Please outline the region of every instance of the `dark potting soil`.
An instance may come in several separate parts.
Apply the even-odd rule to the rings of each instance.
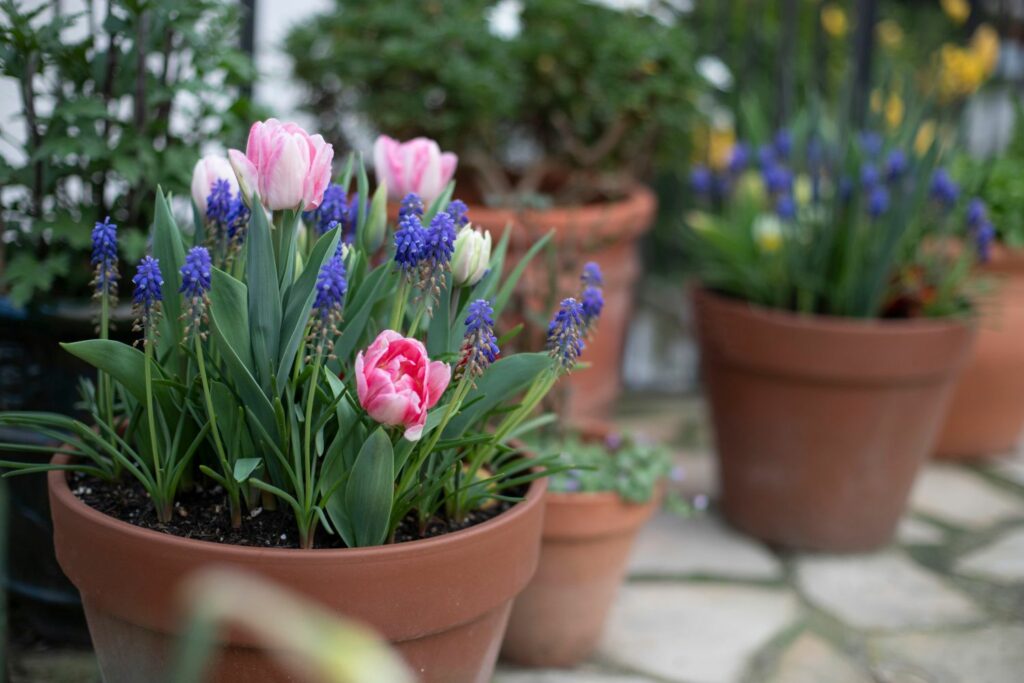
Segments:
[[[256,508],[243,516],[241,529],[231,528],[226,496],[221,486],[204,486],[197,483],[187,490],[181,492],[175,504],[175,514],[169,523],[158,522],[146,490],[135,480],[112,483],[82,473],[70,473],[69,486],[77,497],[91,507],[103,513],[136,526],[186,538],[234,545],[279,548],[298,548],[298,536],[292,511],[285,506],[273,511]],[[442,518],[432,520],[424,533],[420,533],[418,520],[413,514],[403,519],[395,533],[395,543],[431,538],[474,526],[493,518],[512,507],[515,503],[496,500],[489,508],[474,511],[461,523]],[[341,548],[346,546],[339,537],[317,528],[314,548]],[[523,486],[504,492],[518,498],[525,495],[527,487]]]

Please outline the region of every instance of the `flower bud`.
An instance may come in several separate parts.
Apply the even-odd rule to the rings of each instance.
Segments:
[[[473,229],[471,225],[466,225],[459,231],[454,244],[454,253],[451,263],[452,272],[455,284],[459,286],[471,286],[479,282],[486,272],[490,262],[492,241],[489,231],[481,231]]]
[[[375,254],[384,242],[387,230],[387,183],[381,183],[376,189],[372,198],[366,222],[362,234],[358,237],[367,254]]]

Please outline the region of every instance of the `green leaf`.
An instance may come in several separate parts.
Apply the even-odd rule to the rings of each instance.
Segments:
[[[267,397],[272,394],[271,383],[278,356],[279,339],[282,317],[281,302],[278,276],[269,225],[264,212],[258,208],[253,212],[247,237],[247,253],[246,272],[248,287],[248,308],[252,355],[256,370],[255,376]],[[258,200],[254,198],[253,206],[260,207]]]
[[[526,389],[540,373],[551,368],[553,360],[547,353],[538,352],[534,353],[522,353],[500,359],[486,370],[484,374],[477,380],[476,387],[467,395],[465,408],[450,421],[444,432],[444,439],[458,438],[469,428],[488,413]]]
[[[382,286],[392,277],[397,277],[390,264],[386,262],[373,271],[364,281],[356,294],[356,298],[351,301],[352,306],[346,306],[346,321],[343,327],[343,332],[335,345],[335,355],[340,359],[345,360],[349,358],[363,336],[364,330],[375,305],[384,294],[394,291],[393,288]]]
[[[167,350],[169,354],[169,362],[175,362],[180,355],[180,344],[182,337],[182,307],[181,298],[178,293],[181,287],[181,278],[180,269],[184,262],[185,254],[180,232],[172,214],[166,197],[158,187],[153,230],[153,256],[158,260],[164,281],[163,315],[160,324],[162,340],[161,351]]]
[[[249,479],[252,475],[263,463],[263,458],[241,458],[236,461],[234,465],[233,475],[236,482],[243,483]]]
[[[451,305],[453,277],[448,272],[445,276],[445,284],[441,291],[439,298],[433,310],[433,314],[430,320],[426,344],[429,355],[434,358],[455,350],[449,348],[451,333]]]
[[[146,357],[144,353],[133,347],[117,341],[96,339],[67,343],[61,343],[61,347],[76,357],[105,372],[124,387],[139,403],[145,403],[146,399],[145,381],[144,377]],[[158,376],[158,372],[154,370],[153,375]]]
[[[340,236],[340,232],[337,228],[326,233],[318,240],[302,273],[292,286],[288,289],[285,299],[285,312],[280,334],[278,366],[276,382],[278,387],[284,387],[289,373],[294,363],[295,355],[304,334],[316,293],[316,283],[321,267],[334,255]]]
[[[253,367],[247,306],[247,288],[245,284],[220,269],[213,268],[211,279],[211,287],[209,291],[211,314],[216,317],[218,325],[226,343],[231,346],[241,363],[252,372]]]
[[[386,540],[394,494],[394,456],[391,441],[382,428],[378,428],[367,438],[358,455],[345,491],[345,501],[347,517],[350,523],[354,544],[361,547],[380,545]]]

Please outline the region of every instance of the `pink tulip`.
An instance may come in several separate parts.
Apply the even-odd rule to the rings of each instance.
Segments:
[[[207,200],[215,182],[219,180],[225,180],[229,183],[232,195],[238,194],[238,183],[230,163],[227,158],[219,155],[207,155],[198,160],[193,171],[191,186],[192,197],[202,216],[206,216]]]
[[[263,204],[268,210],[301,209],[310,211],[318,207],[322,200],[324,191],[330,182],[334,148],[319,135],[310,135],[296,123],[284,123],[272,118],[264,122],[257,122],[251,127],[244,157],[239,150],[229,150],[229,157],[247,201],[253,191],[258,191]]]
[[[406,439],[416,441],[421,438],[428,412],[440,399],[451,379],[451,369],[445,362],[430,361],[423,343],[413,338],[407,338],[392,330],[384,330],[365,351],[357,354],[355,365],[358,398],[362,406],[376,422],[387,425],[404,425]]]
[[[386,185],[389,197],[399,202],[407,193],[417,193],[428,206],[440,195],[454,174],[459,159],[455,154],[448,152],[442,153],[437,143],[431,139],[420,137],[403,143],[381,134],[374,143],[374,165],[378,183]]]

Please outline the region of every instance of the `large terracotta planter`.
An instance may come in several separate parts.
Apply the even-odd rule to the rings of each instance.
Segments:
[[[608,203],[546,209],[500,209],[471,205],[469,215],[474,224],[491,230],[496,239],[508,225],[512,228],[509,262],[516,263],[531,245],[551,230],[555,231],[556,260],[552,262],[542,253],[533,261],[520,282],[518,294],[531,344],[542,343],[546,330],[545,321],[561,297],[578,296],[580,270],[587,261],[595,261],[600,265],[605,277],[605,305],[597,334],[589,341],[582,357],[592,367],[577,370],[562,381],[557,391],[564,392],[565,408],[559,412],[569,419],[607,419],[621,390],[621,360],[634,302],[635,285],[640,273],[639,240],[651,225],[656,209],[656,197],[650,189],[638,184],[625,199]]]
[[[81,594],[98,661],[106,683],[131,683],[164,680],[180,619],[177,589],[188,574],[204,566],[236,567],[262,576],[309,597],[324,606],[373,627],[400,652],[425,683],[484,683],[490,680],[513,600],[532,577],[537,564],[546,480],[534,481],[524,501],[488,522],[441,537],[394,545],[361,549],[315,550],[259,549],[190,540],[136,527],[93,510],[73,495],[62,472],[48,473],[58,561]],[[227,633],[207,681],[221,683],[261,683],[293,680],[275,667],[243,631]]]
[[[739,529],[771,543],[795,548],[841,552],[870,550],[889,542],[902,513],[916,473],[933,448],[959,371],[966,360],[975,333],[971,325],[956,321],[861,321],[768,310],[697,289],[695,307],[705,381],[715,430],[724,516]]]
[[[658,507],[661,497],[660,488],[648,502],[639,504],[626,502],[615,492],[578,493],[549,492],[546,497],[541,555],[537,573],[515,602],[501,653],[503,658],[520,665],[536,667],[571,667],[586,659],[597,645],[609,610],[621,584],[636,534]]]
[[[957,384],[936,450],[937,456],[947,458],[969,458],[996,454],[1012,450],[1019,442],[1024,424],[1024,252],[995,247],[990,261],[981,271],[992,278],[993,289],[981,304],[978,338],[975,347]]]

